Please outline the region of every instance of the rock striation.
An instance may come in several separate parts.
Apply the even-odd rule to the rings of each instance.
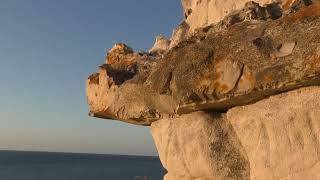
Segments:
[[[320,167],[319,163],[320,153],[319,145],[320,133],[320,52],[320,4],[318,0],[258,0],[254,1],[242,0],[182,0],[185,15],[185,19],[174,31],[170,39],[158,35],[154,46],[147,52],[136,52],[128,46],[122,43],[117,44],[107,53],[105,62],[96,73],[88,77],[86,93],[91,116],[100,118],[117,120],[137,125],[150,126],[162,163],[169,173],[163,179],[183,180],[242,179],[263,180],[320,179]]]

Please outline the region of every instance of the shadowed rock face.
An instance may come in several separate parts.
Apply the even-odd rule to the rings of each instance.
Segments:
[[[152,134],[158,150],[161,161],[168,172],[164,179],[181,179],[185,180],[200,179],[216,179],[221,180],[228,179],[232,180],[241,179],[249,179],[250,171],[249,162],[246,155],[229,122],[226,121],[224,115],[214,113],[197,112],[182,116],[173,120],[169,119],[162,119],[152,124],[151,128]]]
[[[164,55],[155,57],[146,53],[135,53],[127,47],[121,45],[117,51],[113,50],[107,56],[106,65],[102,66],[97,74],[90,76],[87,82],[87,93],[91,116],[109,119],[114,119],[140,125],[149,125],[158,119],[175,117],[195,111],[203,110],[226,111],[231,107],[252,103],[269,96],[301,87],[320,84],[320,17],[320,7],[317,3],[303,8],[297,12],[276,20],[260,21],[250,21],[240,22],[223,28],[216,26],[205,28],[170,50]]]

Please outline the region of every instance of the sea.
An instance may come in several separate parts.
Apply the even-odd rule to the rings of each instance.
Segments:
[[[61,153],[41,152],[4,151],[0,151],[0,180],[161,180],[166,172],[161,163],[158,157],[138,156],[108,155],[90,154]]]

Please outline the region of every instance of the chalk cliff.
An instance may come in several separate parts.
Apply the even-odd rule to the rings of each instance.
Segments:
[[[90,110],[89,116],[117,120],[138,125],[150,126],[162,162],[168,173],[163,179],[207,180],[214,179],[270,179],[274,180],[287,179],[320,179],[320,64],[320,3],[316,0],[258,0],[254,1],[242,0],[181,0],[185,15],[185,19],[174,31],[170,39],[163,36],[157,37],[155,45],[148,52],[134,52],[132,48],[122,43],[116,44],[108,53],[104,64],[100,66],[98,73],[91,75],[87,81],[87,98]]]

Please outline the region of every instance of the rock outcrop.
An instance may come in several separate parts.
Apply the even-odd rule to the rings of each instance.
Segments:
[[[271,180],[320,179],[320,144],[320,15],[320,4],[318,0],[258,0],[254,1],[242,0],[182,0],[186,18],[174,31],[170,40],[160,35],[149,52],[137,52],[123,43],[116,44],[108,53],[104,64],[100,66],[98,73],[91,75],[87,81],[87,98],[90,110],[89,116],[107,119],[112,119],[138,125],[150,126],[162,163],[169,173],[163,178],[169,180],[189,180],[234,179]]]
[[[226,121],[225,115],[216,113],[196,112],[191,114],[183,115],[179,118],[171,119],[163,119],[153,123],[151,127],[153,137],[161,159],[161,162],[168,171],[168,173],[165,177],[166,180],[177,179],[189,180],[194,179],[204,180],[207,179],[249,179],[250,173],[250,165],[246,154],[229,122]]]
[[[230,109],[226,114],[222,114],[209,112],[197,112],[182,116],[175,119],[163,119],[153,123],[151,127],[153,136],[163,165],[169,171],[165,178],[167,180],[175,180],[179,179],[188,180],[214,180],[249,179],[256,180],[299,180],[303,179],[312,180],[320,179],[320,87],[309,87],[274,96],[250,105]]]
[[[171,40],[167,39],[165,36],[161,35],[159,36],[157,36],[156,39],[154,46],[149,50],[149,53],[156,55],[160,55],[165,53],[167,50],[168,52],[168,50],[170,46]]]
[[[319,5],[311,5],[292,15],[273,21],[251,21],[235,24],[228,28],[219,31],[213,27],[184,41],[178,46],[170,50],[161,57],[157,58],[148,54],[134,53],[129,47],[115,46],[121,49],[113,48],[107,55],[107,63],[101,66],[98,74],[91,76],[87,82],[87,91],[91,114],[98,117],[117,119],[136,124],[149,125],[154,121],[200,110],[206,110],[225,111],[232,107],[251,103],[272,95],[301,87],[320,84],[320,67],[319,63],[320,55],[320,12],[309,15],[303,12],[309,12],[314,9],[319,10]]]
[[[222,20],[227,16],[238,12],[242,10],[248,10],[251,8],[244,8],[253,3],[260,4],[261,8],[255,10],[252,15],[259,15],[259,13],[267,14],[271,15],[271,20],[282,15],[278,15],[280,7],[282,12],[289,12],[301,4],[308,5],[312,3],[312,0],[253,0],[255,1],[249,0],[190,0],[182,0],[183,7],[185,14],[185,20],[190,27],[191,31],[220,22]]]
[[[250,175],[251,179],[280,180],[297,180],[302,179],[315,180],[320,179],[320,86],[314,87],[304,88],[271,97],[251,105],[233,108],[227,112],[227,120],[231,125],[241,144],[245,151],[250,163]]]

